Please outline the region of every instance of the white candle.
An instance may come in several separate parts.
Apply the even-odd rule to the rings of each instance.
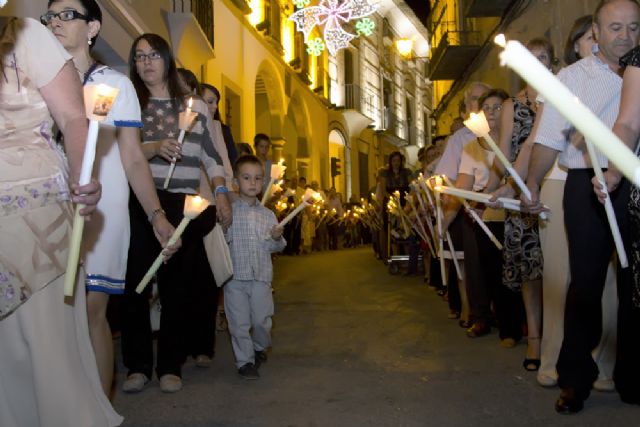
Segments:
[[[435,253],[427,234],[426,230],[423,225],[422,220],[416,208],[412,197],[407,195],[407,199],[414,213],[419,229],[420,230],[416,229],[422,240],[423,240],[427,243],[431,253],[435,258]]]
[[[101,84],[86,86],[84,88],[85,108],[87,116],[90,120],[84,150],[79,179],[80,186],[90,184],[95,158],[100,122],[104,120],[108,114],[120,89]],[[84,226],[84,216],[80,215],[80,211],[85,205],[78,205],[75,210],[64,284],[64,295],[71,297],[74,292],[82,238]]]
[[[477,201],[484,204],[491,203],[492,196],[488,194],[459,189],[454,187],[441,186],[437,186],[433,189],[438,192],[469,200]],[[520,201],[515,199],[507,198],[498,198],[496,202],[500,202],[505,209],[517,211],[521,211]]]
[[[500,250],[504,249],[502,245],[491,231],[486,224],[464,198],[458,197],[462,204],[465,210],[481,228],[498,249]],[[443,175],[443,179],[448,186],[452,188],[455,188],[452,183],[446,175]]]
[[[191,107],[192,107],[193,99],[189,97],[188,105],[186,111],[179,113],[179,126],[180,132],[177,141],[180,146],[182,145],[185,135],[186,131],[191,127],[193,121],[197,116],[197,112],[192,112]],[[170,168],[164,182],[163,188],[167,189],[170,181],[174,172],[177,160],[177,156],[173,156],[171,161]]]
[[[270,180],[261,200],[261,205],[264,206],[267,200],[271,193],[271,191],[276,181],[280,179],[286,169],[283,165],[284,159],[281,158],[277,165],[271,165],[270,176]]]
[[[441,206],[440,194],[436,193],[434,194],[436,206],[436,219],[439,238],[439,257],[441,273],[442,282],[443,286],[446,286],[447,280],[446,270],[445,266],[444,257],[443,218],[443,214]],[[435,178],[436,188],[442,185],[442,181],[441,177],[437,176]]]
[[[483,110],[481,112],[477,114],[472,112],[469,119],[464,121],[465,126],[469,128],[477,137],[483,137],[504,167],[513,178],[522,193],[530,200],[531,198],[531,193],[522,179],[516,171],[490,135],[490,129]]]
[[[279,226],[283,227],[285,225],[290,221],[307,206],[310,206],[309,200],[313,198],[315,200],[320,200],[321,198],[320,194],[308,188],[302,198],[302,202],[279,223]]]
[[[195,218],[210,205],[208,200],[199,196],[193,196],[187,195],[185,198],[185,202],[183,212],[184,216],[180,223],[167,243],[167,247],[175,244],[182,234],[191,220]],[[141,281],[136,288],[136,292],[140,294],[144,289],[162,264],[164,258],[161,251]]]
[[[611,199],[608,195],[607,188],[602,170],[599,163],[596,151],[591,141],[587,140],[586,144],[591,161],[596,177],[600,184],[603,190],[607,196],[605,200],[605,210],[614,241],[614,242],[620,263],[623,269],[628,267],[628,258],[625,250],[617,220]]]
[[[585,139],[590,141],[635,185],[640,186],[640,159],[588,108],[520,43],[512,40],[505,44],[503,34],[495,38],[496,43],[505,48],[500,55],[501,65],[507,65],[515,71],[542,95],[546,103],[550,103],[583,135]]]

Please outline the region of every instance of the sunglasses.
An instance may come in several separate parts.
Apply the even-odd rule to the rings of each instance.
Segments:
[[[73,20],[80,19],[84,20],[88,22],[89,21],[88,17],[75,10],[66,10],[56,13],[52,12],[48,12],[40,16],[40,22],[45,26],[49,25],[54,18],[57,18],[62,21],[69,21]]]

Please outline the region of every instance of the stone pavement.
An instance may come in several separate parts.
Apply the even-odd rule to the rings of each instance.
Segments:
[[[593,392],[582,413],[571,416],[557,415],[552,407],[559,390],[538,387],[534,373],[524,371],[521,364],[527,346],[521,344],[512,349],[500,348],[497,332],[483,338],[469,339],[455,321],[447,320],[447,305],[417,277],[390,276],[383,264],[375,259],[369,247],[293,257],[279,257],[276,261],[275,295],[276,311],[274,318],[273,347],[257,381],[244,381],[236,373],[227,333],[219,333],[214,363],[210,369],[198,369],[190,359],[183,370],[184,390],[174,395],[162,394],[156,378],[141,394],[126,395],[118,390],[113,405],[126,419],[124,427],[222,427],[421,426],[640,426],[640,407],[621,404],[616,393]],[[119,366],[118,385],[122,384],[124,369]]]

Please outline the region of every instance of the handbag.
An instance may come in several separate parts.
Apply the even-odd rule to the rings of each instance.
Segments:
[[[216,224],[210,233],[204,236],[203,240],[207,257],[213,273],[217,286],[222,287],[233,275],[233,266],[229,248],[225,238],[224,233],[220,224]]]

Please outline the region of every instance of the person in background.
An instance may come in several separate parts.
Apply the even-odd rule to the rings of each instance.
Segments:
[[[189,93],[199,95],[199,88],[200,86],[196,76],[193,72],[187,69],[183,68],[177,68],[177,70],[181,87],[185,93]]]
[[[84,286],[84,269],[79,269],[73,301],[63,298],[65,274],[74,212],[73,203],[86,205],[79,213],[88,218],[95,210],[101,194],[98,180],[80,187],[78,183],[87,132],[87,123],[81,84],[70,55],[49,31],[36,20],[11,18],[0,34],[0,64],[4,76],[0,83],[0,184],[4,201],[0,217],[0,339],[0,423],[3,427],[80,426],[110,427],[120,425],[123,419],[114,410],[102,389],[89,334]],[[53,141],[53,119],[65,138],[66,160]],[[54,19],[71,20],[82,19],[72,10],[56,15]]]
[[[254,155],[253,149],[252,149],[251,145],[245,142],[241,142],[236,144],[236,148],[238,155],[238,157],[245,155]]]
[[[218,121],[221,125],[224,142],[226,146],[230,163],[233,165],[238,156],[237,149],[231,132],[231,128],[223,122],[219,111],[220,93],[215,86],[205,83],[200,83],[199,95],[204,99],[214,120]]]
[[[124,291],[124,283],[130,232],[128,206],[129,193],[128,186],[132,188],[148,216],[161,208],[148,164],[141,150],[139,130],[142,126],[139,103],[131,81],[124,75],[95,61],[91,55],[91,49],[101,29],[102,13],[96,0],[49,0],[47,13],[42,16],[42,20],[73,57],[74,65],[85,85],[104,84],[119,89],[118,95],[105,121],[101,123],[94,170],[103,187],[103,196],[98,205],[94,220],[87,223],[84,231],[87,302],[90,335],[104,391],[108,396],[112,387],[114,363],[112,336],[106,314],[110,295],[121,295]],[[174,232],[174,228],[163,215],[155,215],[152,224],[160,245],[164,246]],[[56,14],[70,10],[77,11],[85,16],[86,20],[78,19],[66,21],[56,18]]]
[[[239,375],[244,379],[251,380],[259,378],[258,366],[267,361],[267,351],[271,345],[270,333],[274,308],[271,284],[273,277],[271,253],[282,251],[286,245],[282,228],[271,210],[261,205],[257,197],[261,193],[264,176],[264,169],[260,160],[254,156],[243,156],[236,161],[234,168],[236,184],[239,189],[239,197],[233,202],[233,222],[227,233],[233,266],[234,276],[224,287],[225,307],[233,350]]]
[[[271,168],[272,163],[270,149],[271,151],[271,141],[268,135],[261,133],[259,133],[254,136],[254,148],[256,157],[258,157],[263,164],[265,169],[265,176],[270,178],[270,174]],[[265,179],[265,181],[263,184],[263,192],[268,185],[269,181]]]

